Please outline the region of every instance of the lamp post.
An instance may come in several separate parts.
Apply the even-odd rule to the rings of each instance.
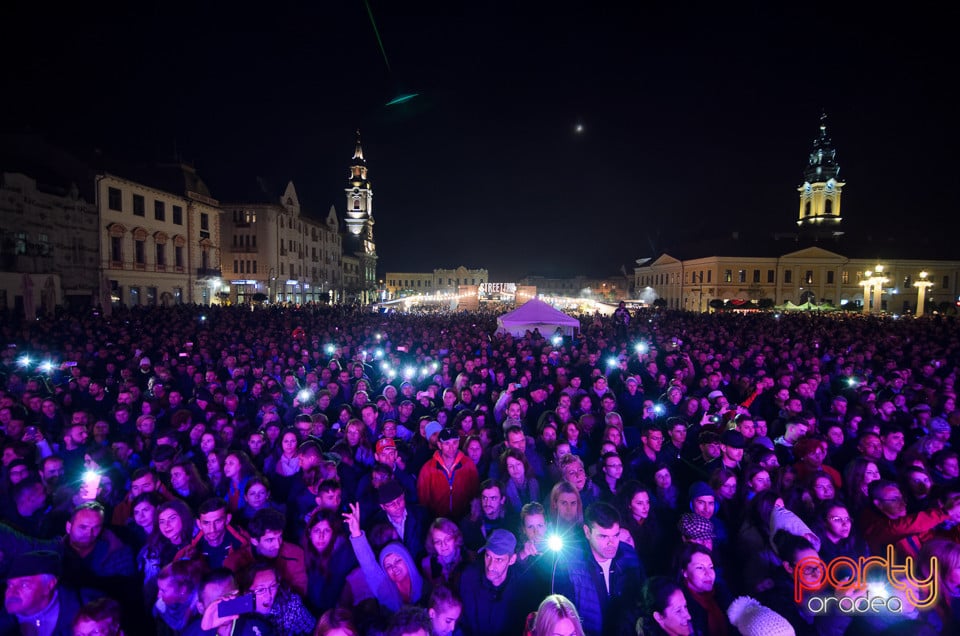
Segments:
[[[878,264],[873,270],[868,270],[863,274],[864,278],[859,284],[864,287],[863,309],[862,314],[876,313],[880,313],[881,305],[881,298],[883,286],[889,280],[883,276],[883,266]],[[870,292],[872,288],[873,294],[873,307],[871,312],[870,301]]]
[[[920,279],[913,284],[918,290],[917,308],[915,314],[916,317],[920,317],[924,314],[926,289],[934,284],[928,279],[928,272],[922,270],[919,275]]]
[[[863,288],[864,291],[863,296],[863,301],[862,314],[870,314],[870,291],[873,279],[871,270],[864,272],[864,278],[859,283]]]
[[[883,266],[878,264],[875,268],[874,283],[874,290],[873,309],[874,313],[880,313],[882,306],[882,302],[881,298],[883,285],[888,282],[887,278],[883,277]]]

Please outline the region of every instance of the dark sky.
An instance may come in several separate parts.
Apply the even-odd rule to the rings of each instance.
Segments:
[[[355,128],[360,127],[375,194],[375,228],[381,271],[422,271],[437,267],[488,267],[492,280],[511,280],[526,273],[608,275],[693,234],[792,228],[803,169],[824,108],[845,181],[843,215],[848,228],[902,234],[905,222],[956,231],[958,124],[953,96],[957,61],[952,16],[918,9],[888,12],[803,3],[738,9],[719,2],[702,9],[687,3],[370,2],[389,63],[388,71],[363,0],[333,0],[295,9],[285,3],[129,3],[137,8],[73,5],[55,11],[38,3],[18,3],[2,11],[16,37],[4,41],[4,129],[33,128],[67,145],[94,146],[131,161],[167,160],[175,152],[195,164],[215,197],[228,202],[260,175],[281,184],[292,178],[310,215],[321,217],[333,203],[341,214]],[[420,96],[400,106],[383,106],[402,91]]]

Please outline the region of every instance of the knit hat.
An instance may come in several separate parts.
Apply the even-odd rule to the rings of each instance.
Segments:
[[[9,579],[46,574],[59,578],[61,574],[61,560],[58,554],[52,551],[33,551],[16,556],[9,570],[7,578]]]
[[[795,630],[783,616],[762,605],[756,600],[748,596],[741,596],[732,602],[727,611],[727,615],[732,625],[738,629],[742,636],[795,636]]]
[[[426,439],[429,440],[434,436],[432,435],[439,433],[443,428],[439,422],[435,421],[430,421],[425,428]]]
[[[698,481],[691,484],[688,491],[690,502],[694,501],[697,497],[708,496],[715,497],[716,495],[713,489],[706,483],[702,481]]]

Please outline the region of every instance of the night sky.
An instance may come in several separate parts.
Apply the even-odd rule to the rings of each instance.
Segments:
[[[945,237],[957,228],[958,125],[954,98],[957,60],[952,16],[918,9],[884,13],[828,5],[768,3],[749,9],[714,3],[706,10],[687,3],[434,3],[370,0],[389,70],[363,0],[333,0],[294,10],[284,3],[226,4],[133,3],[138,8],[73,5],[56,10],[38,3],[17,3],[3,10],[11,38],[3,40],[2,129],[42,131],[50,141],[80,150],[95,147],[125,161],[144,162],[179,156],[194,163],[215,197],[226,203],[250,190],[256,176],[281,186],[292,178],[309,215],[322,218],[332,203],[343,215],[345,178],[359,127],[372,180],[380,271],[427,271],[435,267],[488,267],[492,280],[508,281],[526,275],[614,275],[623,266],[699,235],[737,230],[788,230],[795,226],[802,172],[824,109],[846,185],[842,210],[847,231],[903,235],[905,222]],[[402,105],[384,105],[403,92],[420,94]]]

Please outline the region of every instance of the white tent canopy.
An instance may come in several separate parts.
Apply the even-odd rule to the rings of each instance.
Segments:
[[[554,308],[545,302],[535,298],[530,300],[513,311],[503,315],[497,319],[497,333],[509,333],[516,337],[523,337],[527,331],[538,329],[544,337],[549,338],[559,328],[564,336],[571,336],[580,326],[580,321]]]

